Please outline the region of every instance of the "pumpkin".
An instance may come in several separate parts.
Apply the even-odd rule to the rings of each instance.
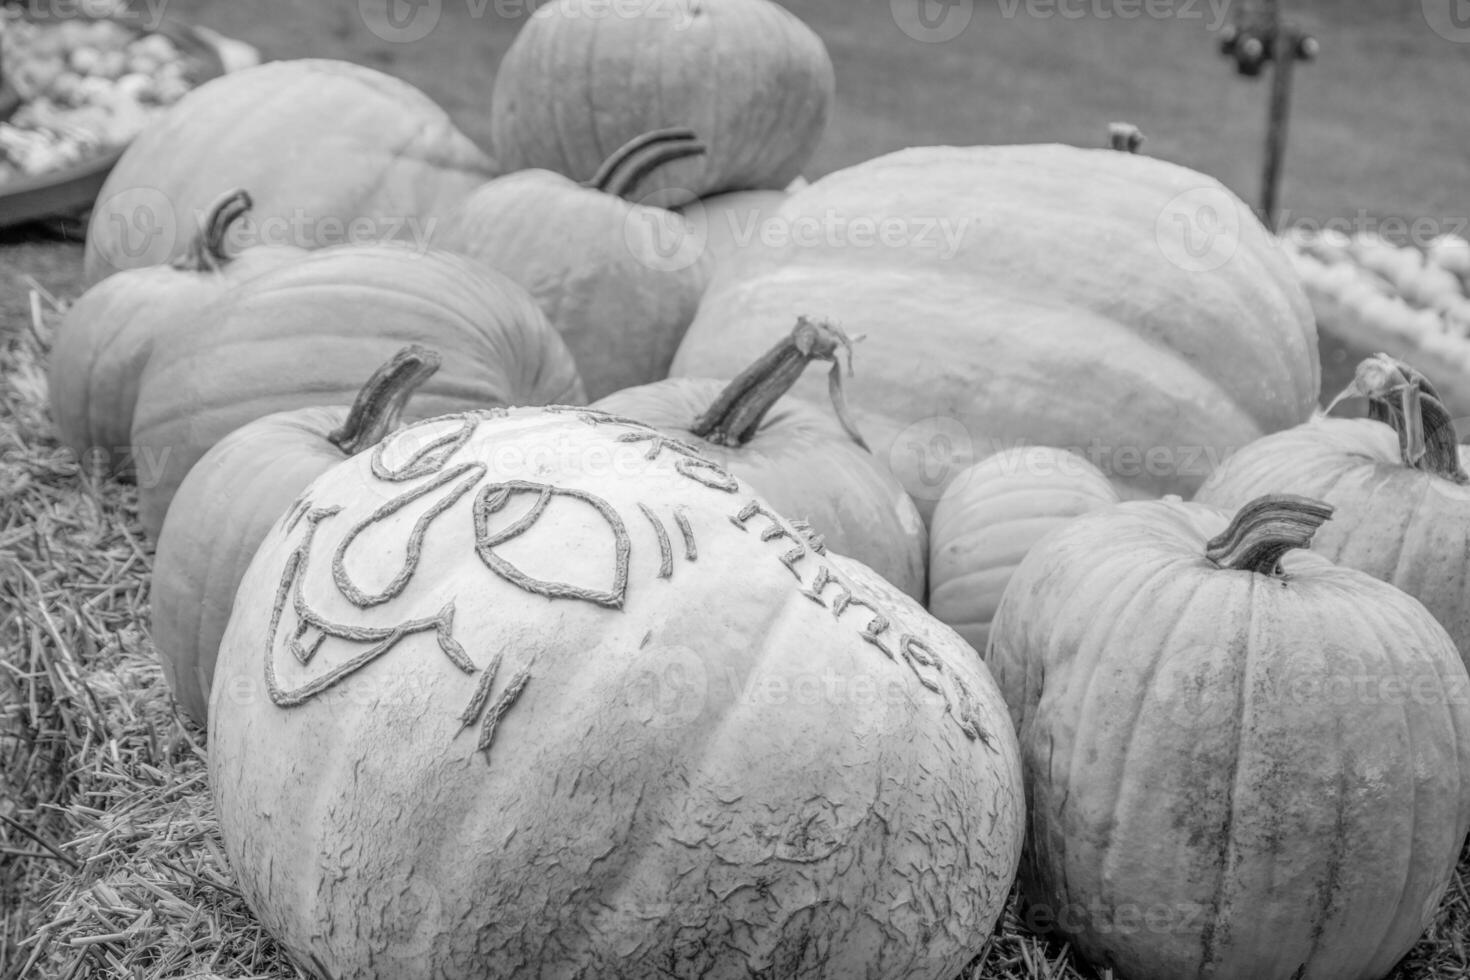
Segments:
[[[1470,664],[1470,482],[1453,420],[1431,381],[1413,367],[1382,353],[1361,361],[1346,395],[1357,394],[1369,398],[1369,418],[1322,417],[1255,441],[1229,457],[1200,490],[1196,499],[1226,509],[1242,499],[1268,492],[1294,493],[1318,497],[1336,508],[1335,518],[1314,538],[1313,549],[1338,564],[1357,569],[1400,588],[1421,601],[1445,627]]]
[[[1287,494],[1258,498],[1234,514],[1177,499],[1131,502],[1077,517],[1035,545],[1011,578],[993,623],[987,657],[1016,723],[1022,748],[1030,825],[1020,878],[1030,920],[1047,922],[1097,969],[1135,980],[1375,980],[1388,975],[1432,919],[1470,825],[1470,680],[1450,638],[1423,606],[1402,591],[1304,550],[1332,507]]]
[[[839,356],[850,351],[850,341],[837,327],[803,317],[786,337],[731,382],[681,377],[621,391],[595,402],[594,407],[647,424],[699,450],[757,490],[777,512],[808,523],[834,551],[868,565],[908,595],[922,602],[925,591],[925,530],[915,506],[884,466],[876,462],[846,418]],[[816,359],[832,362],[829,381],[837,423],[808,403],[783,397],[807,365]]]
[[[794,15],[771,0],[620,0],[616,11],[590,12],[583,0],[551,0],[526,21],[500,63],[491,97],[492,140],[497,155],[508,169],[545,168],[578,180],[588,180],[615,149],[642,133],[670,126],[693,126],[707,142],[710,152],[664,169],[651,177],[646,189],[702,197],[726,191],[786,187],[811,158],[825,128],[834,92],[833,66],[821,39]]]
[[[1101,471],[1075,452],[1044,446],[1022,446],[1004,450],[968,467],[952,481],[934,509],[929,564],[929,612],[954,629],[978,651],[986,650],[991,622],[1010,578],[1028,551],[1045,535],[1080,514],[1112,506],[1119,501],[1116,490]]]
[[[588,409],[552,408],[463,413],[414,424],[318,477],[261,545],[241,585],[216,667],[209,718],[210,771],[224,847],[245,898],[265,928],[297,959],[338,980],[597,975],[606,978],[788,977],[950,980],[983,945],[1007,898],[1023,832],[1019,763],[1005,708],[982,663],[911,600],[878,599],[720,464],[646,426]]]
[[[790,196],[775,214],[777,236],[755,245],[714,277],[671,367],[674,375],[727,376],[783,333],[796,313],[814,308],[864,340],[864,369],[849,390],[855,418],[879,458],[888,463],[928,519],[949,481],[968,464],[1018,442],[1082,448],[1127,497],[1192,494],[1223,455],[1259,436],[1304,421],[1317,401],[1320,380],[1316,333],[1307,299],[1274,238],[1235,196],[1212,178],[1154,158],[1100,148],[1025,145],[909,148],[828,175]],[[815,379],[804,379],[793,391],[800,397],[815,397]]]
[[[120,476],[131,477],[130,432],[139,378],[155,346],[180,330],[190,330],[199,311],[240,281],[300,257],[304,251],[290,247],[248,248],[233,256],[226,249],[227,232],[252,206],[248,192],[236,189],[218,200],[186,252],[168,264],[130,270],[96,284],[69,306],[57,333],[47,362],[51,414],[61,441],[77,454],[100,463]]]
[[[686,220],[689,235],[696,248],[709,258],[711,275],[735,259],[769,232],[776,211],[789,195],[776,189],[727,192],[698,200],[679,209]]]
[[[207,451],[183,479],[169,507],[157,543],[150,596],[152,638],[167,681],[183,714],[204,724],[215,662],[237,589],[254,552],[274,524],[312,480],[346,458],[372,448],[396,427],[409,397],[441,365],[439,354],[412,344],[397,353],[368,379],[351,406],[313,406],[267,416],[236,429]]]
[[[240,284],[201,313],[193,329],[154,352],[141,378],[131,439],[138,471],[140,522],[156,541],[173,493],[194,463],[225,435],[253,420],[292,408],[350,403],[364,378],[403,345],[420,344],[439,352],[445,365],[422,388],[404,416],[410,421],[450,411],[507,404],[582,403],[586,399],[570,356],[529,295],[512,281],[464,257],[393,243],[320,249],[289,265],[270,270]]]
[[[646,133],[618,150],[585,186],[548,170],[526,170],[490,181],[471,194],[437,238],[436,245],[466,254],[507,275],[531,292],[572,352],[591,398],[667,377],[669,364],[698,304],[707,278],[706,265],[678,213],[632,202],[646,180],[670,162],[704,153],[704,147],[687,128]]]
[[[195,221],[221,194],[239,186],[249,188],[255,202],[251,225],[240,234],[262,244],[289,244],[305,248],[393,239],[427,242],[443,212],[501,169],[454,126],[443,110],[421,92],[401,80],[363,66],[324,58],[270,62],[217,78],[192,91],[130,143],[100,189],[88,226],[84,270],[88,285],[121,270],[165,263],[184,254]]]

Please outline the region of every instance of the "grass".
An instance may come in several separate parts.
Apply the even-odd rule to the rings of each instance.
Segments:
[[[61,237],[33,228],[0,236],[0,861],[0,980],[34,977],[297,977],[301,975],[254,925],[222,861],[204,775],[202,732],[175,716],[147,635],[150,551],[137,524],[133,490],[79,471],[53,439],[45,405],[44,357],[54,313],[32,316],[31,279],[64,300],[79,292],[81,252],[74,228]],[[967,30],[944,44],[923,44],[902,34],[883,2],[792,0],[788,5],[823,36],[837,65],[839,103],[811,177],[910,144],[1051,141],[1097,144],[1114,118],[1137,122],[1149,136],[1145,151],[1216,175],[1248,200],[1255,198],[1265,104],[1264,85],[1238,79],[1214,50],[1208,3],[1192,4],[1203,16],[1148,19],[1041,17],[1046,5],[977,2]],[[1290,220],[1430,218],[1447,226],[1464,220],[1469,189],[1462,167],[1470,121],[1457,94],[1470,89],[1470,46],[1453,44],[1428,30],[1418,0],[1302,0],[1289,4],[1322,40],[1323,57],[1299,72],[1283,200]],[[250,40],[275,57],[327,56],[362,62],[405,77],[442,103],[471,137],[488,144],[488,93],[495,65],[520,23],[512,0],[443,0],[440,27],[415,44],[386,44],[367,30],[356,0],[171,1],[169,13]],[[962,980],[1076,980],[1084,975],[1064,948],[1022,930],[1013,904],[1000,930]],[[1470,858],[1466,856],[1430,932],[1396,973],[1397,980],[1470,976]],[[1340,388],[1360,352],[1326,342],[1327,392]]]

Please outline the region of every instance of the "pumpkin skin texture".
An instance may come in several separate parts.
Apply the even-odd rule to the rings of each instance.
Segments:
[[[788,196],[787,192],[776,190],[732,191],[702,199],[679,209],[687,222],[690,237],[699,249],[710,259],[710,276],[737,259],[746,248],[759,241],[764,228]]]
[[[960,634],[978,651],[986,650],[991,622],[1012,573],[1030,548],[1045,535],[1080,514],[1109,507],[1119,502],[1117,492],[1104,474],[1084,458],[1066,450],[1042,446],[1027,446],[1004,450],[968,467],[951,482],[934,510],[929,568],[930,594],[928,607],[931,614]]]
[[[789,197],[775,215],[786,240],[754,245],[712,282],[671,368],[674,375],[723,377],[773,340],[798,312],[821,315],[863,340],[863,364],[850,389],[855,418],[879,459],[886,459],[928,520],[947,483],[969,463],[1020,442],[1080,448],[1130,497],[1194,493],[1217,459],[1263,434],[1303,422],[1316,402],[1321,381],[1315,326],[1307,299],[1287,258],[1242,202],[1212,178],[1157,159],[1105,149],[1025,145],[913,148],[829,174]],[[1203,240],[1216,250],[1192,256],[1189,232],[1207,205],[1236,231]],[[814,378],[793,389],[799,397],[814,398]]]
[[[634,203],[615,191],[580,185],[549,170],[535,169],[506,175],[480,186],[455,212],[435,244],[465,254],[506,275],[529,290],[566,343],[591,398],[666,377],[675,351],[695,313],[709,276],[709,263],[695,248],[680,214],[658,207]],[[643,185],[643,172],[613,173],[612,178],[627,177],[620,190],[633,195]],[[703,148],[689,138],[674,136],[672,153]],[[631,157],[636,172],[640,158]]]
[[[1359,570],[1399,588],[1421,601],[1446,629],[1470,667],[1470,501],[1464,466],[1470,459],[1458,442],[1453,423],[1433,389],[1417,372],[1404,366],[1418,381],[1405,374],[1402,381],[1421,391],[1420,426],[1429,433],[1438,428],[1444,438],[1417,466],[1405,461],[1403,415],[1390,419],[1321,417],[1253,442],[1229,457],[1201,488],[1195,499],[1222,508],[1237,507],[1242,499],[1268,492],[1296,493],[1321,499],[1337,508],[1333,519],[1314,537],[1312,549],[1337,564]],[[1398,374],[1397,362],[1379,354],[1360,365],[1359,376],[1378,370]],[[1371,400],[1387,398],[1364,390]]]
[[[492,95],[492,138],[497,155],[508,169],[543,168],[586,181],[613,150],[640,134],[667,126],[691,126],[709,145],[709,154],[661,170],[646,188],[702,197],[726,191],[785,187],[795,179],[816,149],[828,119],[836,81],[831,61],[820,38],[788,10],[768,0],[639,0],[623,3],[612,16],[591,15],[582,0],[552,0],[525,22],[499,66]]]
[[[445,112],[419,90],[394,77],[362,66],[328,59],[276,61],[219,77],[189,93],[129,145],[102,187],[88,227],[84,271],[88,285],[121,270],[164,263],[183,253],[194,221],[221,194],[235,187],[246,187],[256,200],[251,233],[258,241],[311,248],[399,237],[422,245],[442,215],[476,186],[503,171],[455,127]]]
[[[1229,533],[1223,552],[1215,535],[1240,529],[1225,511],[1175,500],[1132,502],[1078,517],[1034,546],[1012,577],[994,621],[987,658],[1018,726],[1025,766],[1030,827],[1020,880],[1026,901],[1052,909],[1062,935],[1094,966],[1134,980],[1376,980],[1387,975],[1432,920],[1470,824],[1470,679],[1449,637],[1417,600],[1381,582],[1300,549],[1329,507],[1287,496],[1299,516],[1314,507],[1317,516],[1255,540]]]
[[[266,416],[234,430],[207,451],[185,476],[168,508],[155,551],[150,602],[152,616],[150,633],[167,681],[182,713],[204,724],[214,666],[238,586],[255,551],[274,523],[313,480],[349,456],[375,445],[397,424],[409,395],[439,368],[439,355],[425,348],[407,347],[370,378],[352,406],[313,406]]]
[[[715,419],[699,424],[731,385],[716,379],[676,378],[621,391],[595,402],[593,408],[640,421],[691,445],[755,489],[779,513],[809,524],[833,551],[862,562],[911,597],[922,602],[925,595],[926,529],[913,503],[894,478],[827,413],[794,398],[781,398],[787,383],[780,382],[755,396],[762,404],[754,432],[738,436]],[[772,349],[776,352],[795,351],[795,333],[830,330],[828,326],[806,322],[797,326],[793,339]],[[835,345],[829,340],[824,352],[833,357]]]
[[[155,346],[177,331],[189,329],[200,311],[239,282],[299,258],[305,251],[288,246],[247,248],[237,255],[227,254],[224,241],[230,225],[250,209],[250,196],[238,190],[217,202],[189,250],[172,263],[130,270],[92,286],[68,308],[47,361],[51,413],[62,442],[79,455],[90,458],[100,453],[109,470],[122,477],[131,477],[130,433],[139,379]]]
[[[582,403],[586,400],[570,354],[528,294],[510,280],[463,257],[394,243],[317,250],[296,263],[256,276],[220,299],[202,314],[193,330],[153,355],[141,379],[132,437],[138,468],[140,522],[155,541],[176,488],[194,463],[227,433],[263,416],[308,406],[350,403],[364,379],[404,344],[420,344],[441,353],[445,366],[426,383],[404,417],[410,421],[464,408],[514,404]]]
[[[654,429],[584,409],[514,409],[422,421],[318,478],[262,544],[243,582],[218,663],[210,710],[210,767],[226,852],[252,910],[293,955],[343,980],[380,976],[419,978],[869,977],[949,980],[980,947],[1005,903],[1024,822],[1014,735],[985,667],[912,603],[888,606],[844,581],[806,537],[716,464],[663,439]],[[304,663],[290,649],[299,613],[306,618]],[[830,670],[834,689],[811,692],[805,682]]]

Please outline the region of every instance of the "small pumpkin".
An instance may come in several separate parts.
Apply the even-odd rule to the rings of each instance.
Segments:
[[[140,521],[155,541],[174,492],[191,467],[220,439],[248,422],[283,410],[351,402],[362,380],[404,344],[421,344],[440,353],[445,366],[426,382],[405,416],[409,421],[449,411],[506,404],[580,404],[586,399],[571,357],[530,296],[509,279],[461,256],[394,243],[320,249],[289,265],[270,270],[240,284],[205,310],[192,329],[155,352],[141,378],[131,440],[138,466]]]
[[[217,200],[187,251],[168,264],[130,270],[92,286],[69,307],[58,330],[47,362],[51,414],[62,442],[80,456],[106,463],[106,468],[125,478],[132,475],[130,435],[139,379],[155,346],[179,331],[191,329],[200,311],[239,282],[300,257],[305,251],[287,246],[247,248],[232,256],[225,246],[230,228],[248,212],[253,203],[247,191],[236,189]]]
[[[431,236],[440,217],[476,186],[503,171],[456,128],[443,110],[420,91],[397,78],[363,66],[325,58],[270,62],[216,78],[189,93],[130,143],[100,190],[88,229],[83,271],[89,285],[122,270],[166,263],[184,254],[194,222],[222,194],[236,187],[248,187],[256,201],[249,233],[259,242],[312,248],[389,239],[411,240],[422,246]]]
[[[1334,520],[1314,538],[1313,549],[1338,564],[1357,569],[1400,588],[1421,601],[1445,627],[1470,664],[1470,480],[1454,421],[1432,382],[1412,366],[1381,353],[1359,363],[1353,383],[1338,399],[1359,394],[1368,399],[1369,418],[1322,417],[1252,442],[1225,460],[1197,494],[1198,501],[1228,509],[1244,498],[1272,491],[1317,496],[1335,508]]]
[[[671,162],[702,154],[705,146],[688,129],[670,129],[641,135],[616,151],[585,185],[548,170],[526,170],[490,181],[470,195],[436,239],[437,245],[471,256],[529,289],[574,356],[590,397],[596,398],[623,388],[662,379],[699,302],[707,277],[707,265],[679,214],[655,206],[636,203],[649,177]]]
[[[366,382],[351,406],[313,406],[267,416],[239,427],[209,449],[183,479],[169,507],[157,542],[150,595],[151,635],[169,685],[183,714],[204,724],[216,658],[240,582],[260,542],[305,487],[340,461],[374,447],[396,428],[409,396],[440,367],[439,354],[412,344],[397,353]]]
[[[832,550],[867,565],[912,598],[924,599],[926,536],[918,510],[886,468],[874,460],[849,420],[842,390],[840,355],[852,353],[847,335],[831,324],[802,317],[787,336],[730,383],[712,379],[676,378],[618,392],[593,403],[595,408],[643,422],[696,448],[757,490],[778,512],[810,524]],[[784,396],[809,363],[818,360],[830,361],[829,386],[837,421],[803,401]]]
[[[491,98],[492,138],[497,156],[512,170],[542,168],[587,181],[616,148],[645,132],[672,126],[693,126],[708,143],[709,153],[652,174],[647,188],[703,197],[725,191],[786,187],[812,157],[827,122],[835,85],[833,66],[821,39],[792,13],[770,0],[621,0],[614,15],[590,14],[583,0],[551,0],[527,19],[499,65]]]
[[[829,174],[789,197],[777,212],[783,236],[751,247],[714,277],[670,369],[675,376],[729,376],[788,329],[793,314],[815,308],[865,339],[866,368],[849,391],[856,421],[928,519],[949,481],[968,464],[1018,442],[1084,448],[1127,498],[1194,493],[1224,451],[1307,419],[1318,399],[1320,378],[1316,331],[1307,298],[1279,244],[1233,193],[1203,174],[1144,155],[1055,145],[908,148]],[[793,389],[799,397],[817,398],[814,378]],[[1222,223],[1201,229],[1205,208]]]
[[[1470,826],[1470,680],[1451,639],[1420,603],[1389,585],[1304,550],[1333,509],[1315,500],[1284,495],[1258,498],[1235,514],[1176,500],[1130,502],[1078,517],[1034,545],[1011,579],[994,621],[987,658],[1017,724],[1024,760],[1030,828],[1020,879],[1024,896],[1093,967],[1135,980],[1371,980],[1387,976],[1432,920]]]
[[[963,636],[978,652],[986,649],[992,620],[1009,580],[1026,553],[1046,534],[1077,516],[1119,503],[1117,491],[1102,472],[1083,457],[1068,450],[1042,446],[1022,446],[1004,450],[968,467],[951,482],[934,509],[929,565],[929,612]]]
[[[317,478],[262,543],[241,585],[216,667],[209,718],[210,772],[225,850],[249,907],[293,957],[341,980],[512,977],[526,972],[630,980],[760,975],[835,980],[950,980],[984,944],[1008,896],[1023,829],[1015,739],[985,665],[911,601],[880,598],[828,562],[818,547],[718,463],[648,427],[589,409],[558,408],[462,413],[414,424]]]

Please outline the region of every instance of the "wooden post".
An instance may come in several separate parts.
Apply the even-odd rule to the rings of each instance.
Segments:
[[[1260,207],[1263,221],[1271,231],[1278,231],[1278,194],[1286,149],[1293,72],[1300,35],[1294,27],[1283,28],[1278,27],[1268,36],[1272,51],[1272,85],[1270,98]]]

